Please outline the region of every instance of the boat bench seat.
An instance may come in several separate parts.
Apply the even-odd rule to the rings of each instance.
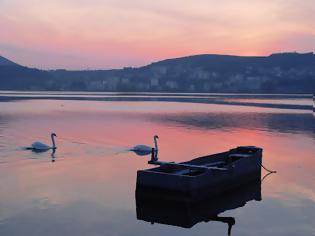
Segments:
[[[229,157],[244,158],[250,157],[253,155],[249,154],[242,154],[237,153],[233,154],[230,154]]]

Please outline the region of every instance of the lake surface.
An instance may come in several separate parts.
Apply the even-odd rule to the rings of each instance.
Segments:
[[[170,225],[146,222],[137,218],[135,198],[136,174],[137,170],[149,168],[147,156],[138,156],[127,149],[137,144],[153,145],[153,135],[159,135],[159,159],[166,161],[186,161],[199,156],[225,151],[240,145],[255,145],[263,148],[263,163],[266,167],[278,171],[264,179],[261,185],[261,201],[248,201],[245,206],[223,212],[219,216],[234,217],[236,223],[232,228],[232,235],[315,235],[315,157],[313,101],[311,95],[273,95],[199,94],[118,93],[10,92],[4,90],[0,95],[0,235],[183,235],[227,235],[227,224],[213,221],[199,223],[188,229]],[[36,140],[50,144],[50,132],[55,132],[58,149],[54,155],[50,152],[36,153],[24,149]],[[262,175],[268,173],[262,169]]]

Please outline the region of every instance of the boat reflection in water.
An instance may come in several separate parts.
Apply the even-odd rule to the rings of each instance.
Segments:
[[[228,224],[228,235],[230,235],[232,227],[235,223],[235,217],[223,217],[218,215],[225,211],[243,207],[248,202],[253,200],[260,201],[262,200],[261,193],[261,182],[260,182],[251,183],[244,187],[228,192],[222,196],[209,199],[205,201],[199,202],[188,201],[184,202],[181,200],[179,201],[175,198],[171,200],[157,194],[151,194],[146,191],[141,191],[141,189],[137,189],[136,194],[136,199],[137,219],[152,223],[157,223],[189,228],[200,222],[216,221]],[[157,199],[163,199],[161,201]]]

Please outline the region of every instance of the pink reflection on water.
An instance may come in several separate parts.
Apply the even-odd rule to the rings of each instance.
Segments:
[[[268,177],[263,185],[263,198],[270,197],[282,200],[296,196],[297,203],[301,197],[314,201],[314,177],[313,172],[315,161],[313,157],[314,150],[313,139],[305,135],[297,133],[283,134],[276,132],[239,127],[202,129],[184,125],[180,126],[152,120],[152,115],[160,113],[166,115],[177,112],[196,110],[207,112],[220,108],[220,112],[233,114],[229,106],[184,104],[168,103],[163,106],[153,103],[85,102],[59,101],[24,101],[13,103],[2,111],[12,117],[7,123],[7,127],[1,131],[6,139],[6,148],[11,150],[6,156],[7,163],[0,165],[1,171],[1,184],[6,187],[1,189],[1,203],[6,202],[2,215],[14,214],[24,208],[35,199],[47,199],[43,207],[55,204],[62,205],[75,201],[84,200],[97,202],[108,207],[115,207],[134,208],[134,192],[137,170],[151,167],[147,163],[148,157],[138,157],[127,149],[137,144],[153,145],[153,134],[159,134],[159,159],[167,161],[185,161],[200,156],[223,151],[242,145],[255,145],[264,148],[263,162],[266,167],[277,170],[278,173]],[[12,149],[12,146],[19,147],[27,145],[38,139],[50,143],[49,134],[52,130],[57,133],[57,150],[53,164],[49,153],[35,154],[28,151]],[[267,113],[275,109],[255,108],[255,112]],[[259,126],[265,119],[257,119],[255,125]],[[296,204],[291,200],[286,204]],[[240,107],[245,110],[252,108]],[[159,110],[154,109],[159,106]]]

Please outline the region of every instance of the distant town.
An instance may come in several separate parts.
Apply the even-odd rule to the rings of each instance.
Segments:
[[[63,91],[122,91],[136,92],[140,91],[157,92],[221,92],[244,93],[315,93],[315,55],[312,53],[281,53],[275,54],[265,57],[252,57],[217,55],[198,55],[185,57],[181,58],[169,59],[138,68],[127,68],[111,70],[84,70],[80,71],[60,70],[40,70],[19,65],[5,58],[0,57],[0,90],[40,90]]]

